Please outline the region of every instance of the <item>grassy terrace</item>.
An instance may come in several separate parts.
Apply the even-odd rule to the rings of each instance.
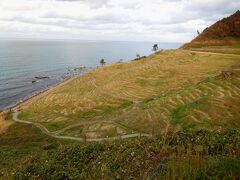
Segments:
[[[231,47],[231,51],[238,52],[229,54],[229,49],[221,49],[213,52],[206,49],[204,53],[202,49],[193,51],[183,50],[170,50],[157,53],[149,57],[138,60],[125,63],[117,63],[96,69],[78,78],[72,80],[39,96],[34,98],[28,103],[22,106],[23,111],[19,118],[25,120],[40,123],[51,131],[64,135],[79,137],[95,138],[116,136],[138,132],[159,134],[168,132],[169,130],[190,129],[221,129],[225,127],[239,127],[240,113],[240,56],[237,55],[239,51],[239,46]],[[227,77],[221,75],[221,71],[228,70]]]

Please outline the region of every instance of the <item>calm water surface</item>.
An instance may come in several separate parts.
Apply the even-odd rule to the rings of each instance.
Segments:
[[[99,59],[104,58],[107,63],[113,63],[122,59],[125,61],[135,58],[137,53],[141,55],[149,55],[151,52],[151,46],[157,42],[115,42],[93,41],[27,41],[20,40],[16,41],[0,41],[0,111],[17,103],[49,87],[62,81],[67,77],[79,75],[90,69],[99,65]],[[166,49],[172,49],[181,46],[177,43],[159,43],[159,47]],[[74,68],[80,66],[86,66],[86,69],[82,71],[75,71]],[[48,76],[49,79],[36,80],[35,76]]]

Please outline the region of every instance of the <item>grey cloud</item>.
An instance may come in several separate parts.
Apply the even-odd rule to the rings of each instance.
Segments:
[[[226,0],[217,0],[213,1],[206,2],[202,1],[187,1],[185,9],[187,11],[194,11],[198,13],[199,17],[201,16],[204,18],[208,18],[214,15],[219,14],[227,14],[232,13],[240,8],[240,1],[238,0],[230,0],[232,1]]]
[[[101,19],[103,18],[97,19],[89,19],[88,22],[83,21],[78,19],[71,19],[53,18],[47,18],[47,20],[43,18],[35,19],[23,16],[17,16],[19,17],[6,18],[2,18],[1,21],[10,22],[17,22],[31,24],[35,25],[50,26],[64,28],[76,30],[80,29],[83,30],[93,31],[100,30],[105,31],[114,30],[115,28],[119,30],[119,29],[123,30],[125,29],[127,25],[121,24],[123,25],[113,23],[109,23],[111,22],[110,19]],[[90,22],[91,20],[91,24]]]
[[[240,0],[211,0],[205,2],[198,0],[159,0],[151,1],[147,0],[143,1],[129,0],[78,0],[57,0],[53,1],[39,0],[47,4],[46,8],[36,13],[35,9],[29,12],[23,11],[21,13],[13,10],[9,14],[0,17],[0,23],[2,21],[13,24],[23,23],[25,27],[32,27],[41,31],[41,27],[45,31],[49,30],[50,31],[55,29],[64,35],[65,31],[74,34],[91,34],[90,38],[93,35],[103,34],[105,38],[110,38],[106,35],[112,34],[116,37],[122,35],[122,37],[128,36],[134,37],[135,34],[142,35],[150,34],[149,36],[157,37],[158,35],[162,37],[166,34],[170,34],[170,39],[172,34],[178,36],[185,36],[182,38],[188,38],[196,34],[196,29],[202,30],[202,29],[216,21],[236,11],[240,6]],[[82,4],[86,5],[91,8],[86,10],[80,8],[85,8]],[[49,7],[49,2],[55,2]],[[71,10],[65,10],[64,12],[66,6]],[[173,8],[171,9],[163,9],[166,7]],[[25,33],[27,34],[28,29],[25,29]],[[73,13],[70,12],[73,7]],[[78,5],[79,7],[79,13],[78,13]]]
[[[88,7],[95,9],[100,8],[106,5],[107,5],[107,3],[111,0],[56,0],[56,1],[71,2],[79,2],[84,3],[88,5],[90,6]]]

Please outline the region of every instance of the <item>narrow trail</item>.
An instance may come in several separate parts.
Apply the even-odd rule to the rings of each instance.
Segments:
[[[138,137],[152,137],[152,135],[151,134],[143,133],[137,133],[124,135],[112,137],[102,138],[82,138],[78,137],[64,136],[56,135],[56,133],[54,132],[50,132],[42,125],[41,124],[28,121],[24,121],[19,119],[18,116],[21,112],[20,110],[16,109],[14,109],[12,116],[12,117],[15,122],[22,123],[26,124],[33,125],[41,130],[42,132],[43,133],[50,137],[60,139],[73,140],[81,142],[92,142],[107,141],[111,140],[124,139]]]
[[[239,54],[232,54],[228,53],[214,52],[206,51],[202,50],[204,51],[199,50],[195,49],[197,50],[184,50],[184,51],[197,53],[201,54],[205,54],[218,55],[227,55],[236,56],[240,56]]]

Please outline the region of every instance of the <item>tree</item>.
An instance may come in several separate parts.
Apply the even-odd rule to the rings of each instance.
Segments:
[[[102,66],[106,64],[105,60],[102,58],[100,61],[100,63]]]
[[[137,59],[140,59],[141,58],[140,54],[136,54]]]
[[[153,47],[152,51],[153,50],[155,53],[158,49],[158,44],[154,44]]]
[[[197,29],[197,34],[200,35],[200,31],[198,30]]]

